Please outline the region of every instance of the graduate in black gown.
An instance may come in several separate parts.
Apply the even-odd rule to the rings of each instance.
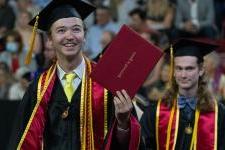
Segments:
[[[74,150],[79,149],[86,150],[103,149],[105,136],[109,139],[105,142],[107,149],[111,149],[115,145],[119,148],[132,149],[136,149],[139,143],[140,125],[131,113],[133,106],[130,98],[125,90],[118,91],[116,96],[114,97],[105,89],[100,85],[91,79],[89,75],[95,64],[83,55],[81,50],[82,46],[85,41],[85,27],[83,21],[95,8],[89,3],[79,0],[52,0],[30,23],[32,26],[48,33],[48,39],[51,45],[55,50],[57,58],[57,62],[33,81],[26,93],[20,105],[17,118],[8,147],[9,150],[19,149],[28,150]]]
[[[180,39],[170,48],[166,50],[171,52],[171,74],[170,72],[171,82],[170,87],[164,97],[157,102],[151,103],[144,113],[141,120],[142,132],[142,138],[145,144],[145,149],[154,150],[188,150],[192,149],[203,150],[211,150],[215,149],[220,150],[225,150],[225,107],[216,100],[207,90],[207,81],[205,77],[203,62],[204,61],[203,57],[209,53],[217,47],[217,45],[213,43],[207,43],[203,41],[190,39]]]

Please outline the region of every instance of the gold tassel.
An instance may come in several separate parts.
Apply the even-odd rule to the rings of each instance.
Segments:
[[[172,82],[174,71],[174,60],[173,51],[173,47],[171,44],[170,49],[170,71],[169,76],[170,88],[172,86]]]
[[[30,45],[29,48],[28,52],[25,59],[25,63],[26,65],[30,64],[32,56],[34,45],[36,35],[38,26],[38,23],[39,15],[36,16],[35,25],[34,23],[31,39],[29,45]]]

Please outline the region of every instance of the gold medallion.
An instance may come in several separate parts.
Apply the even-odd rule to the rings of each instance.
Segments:
[[[190,123],[186,128],[185,126],[185,133],[187,134],[191,134],[193,130],[191,126],[190,127]]]
[[[63,112],[61,116],[63,119],[67,118],[67,117],[69,113],[69,108],[68,106],[64,112]]]

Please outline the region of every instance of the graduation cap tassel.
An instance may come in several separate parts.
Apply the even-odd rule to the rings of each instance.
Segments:
[[[30,64],[32,56],[34,45],[36,34],[38,26],[39,15],[37,15],[35,19],[35,25],[34,23],[32,34],[29,45],[30,45],[29,48],[28,52],[25,59],[25,63],[26,65]]]
[[[172,82],[174,70],[174,60],[173,51],[173,47],[171,44],[170,49],[170,69],[169,76],[170,88],[172,86]]]

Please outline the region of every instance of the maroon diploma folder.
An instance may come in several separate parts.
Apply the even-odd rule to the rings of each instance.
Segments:
[[[91,78],[100,84],[111,92],[115,95],[115,91],[125,89],[132,99],[139,88],[143,83],[158,61],[161,57],[163,53],[160,49],[141,37],[140,35],[127,26],[123,25],[118,34],[108,46],[105,52],[94,69],[91,74]]]

